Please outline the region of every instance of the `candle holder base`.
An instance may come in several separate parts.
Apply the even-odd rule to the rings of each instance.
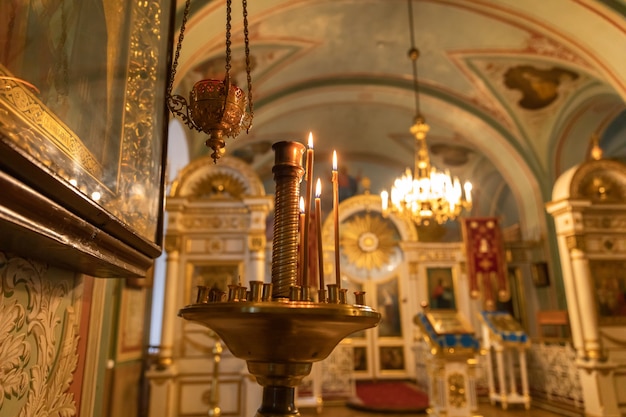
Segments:
[[[376,326],[380,320],[380,314],[369,307],[360,305],[317,303],[302,301],[234,302],[199,303],[187,306],[179,311],[179,316],[207,327],[217,333],[234,356],[246,360],[249,371],[263,388],[263,400],[256,417],[289,417],[300,416],[294,402],[295,388],[311,371],[312,363],[325,359],[342,339],[355,332]]]

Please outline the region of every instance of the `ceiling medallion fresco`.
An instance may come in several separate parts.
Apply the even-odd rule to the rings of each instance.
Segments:
[[[517,65],[508,69],[504,75],[504,85],[510,89],[521,91],[522,97],[516,102],[521,108],[529,110],[538,110],[546,107],[553,103],[559,96],[559,88],[568,82],[578,79],[579,75],[572,71],[558,67],[553,67],[549,69],[542,69],[529,65]]]

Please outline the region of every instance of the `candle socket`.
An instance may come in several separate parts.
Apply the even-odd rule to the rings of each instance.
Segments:
[[[334,304],[338,304],[339,302],[339,295],[338,286],[335,284],[329,284],[327,285],[328,291],[328,303]]]
[[[247,287],[243,286],[240,285],[238,288],[238,301],[246,301],[247,299]]]
[[[239,301],[239,285],[234,284],[230,284],[229,286],[228,284],[228,301],[233,302]]]
[[[248,299],[249,301],[256,302],[262,301],[262,299],[263,281],[250,281],[250,295]]]
[[[206,303],[208,302],[209,292],[209,288],[206,286],[197,286],[198,290],[197,296],[196,303]]]
[[[324,289],[319,289],[318,292],[318,301],[321,303],[325,303],[327,302],[326,295],[326,290]]]
[[[310,287],[308,286],[302,286],[301,299],[303,301],[311,301],[310,292]]]
[[[262,287],[262,301],[270,301],[272,298],[272,290],[273,284],[271,283],[264,283]]]
[[[346,304],[347,302],[347,293],[348,289],[344,288],[340,288],[339,291],[339,303],[342,304]]]
[[[355,298],[355,304],[358,305],[365,305],[364,297],[365,295],[365,291],[356,291],[354,292]]]
[[[209,291],[209,295],[208,302],[221,302],[226,293],[223,291],[214,288]]]
[[[302,287],[297,285],[294,285],[290,287],[290,292],[289,297],[290,301],[301,301],[302,299]]]

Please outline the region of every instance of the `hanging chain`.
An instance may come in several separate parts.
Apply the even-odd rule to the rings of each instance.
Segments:
[[[423,119],[420,109],[419,90],[417,60],[419,57],[419,50],[415,46],[415,39],[414,28],[413,15],[412,0],[408,0],[409,27],[410,31],[411,41],[411,47],[408,54],[410,59],[412,60],[413,78],[415,96],[416,114],[416,119]]]
[[[169,83],[167,91],[167,97],[170,97],[172,92],[174,81],[181,49],[184,37],[185,27],[187,22],[190,6],[190,0],[186,0],[185,7],[178,39],[175,54],[173,63],[171,71]]]
[[[249,108],[250,120],[252,120],[254,112],[253,112],[252,89],[251,66],[250,55],[249,40],[247,4],[247,0],[242,0],[243,13],[244,31],[245,48],[246,70],[247,77],[248,97],[248,104]],[[249,125],[247,129],[249,131],[250,127]]]
[[[229,81],[230,76],[231,62],[231,6],[232,0],[227,0],[226,32],[226,63],[225,67],[226,71],[226,77]]]

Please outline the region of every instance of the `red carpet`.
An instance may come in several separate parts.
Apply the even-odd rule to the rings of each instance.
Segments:
[[[347,402],[347,406],[359,410],[377,412],[400,413],[425,413],[428,406],[428,398],[427,394],[408,381],[383,381],[369,382],[361,381],[357,382],[357,398],[351,400]]]

